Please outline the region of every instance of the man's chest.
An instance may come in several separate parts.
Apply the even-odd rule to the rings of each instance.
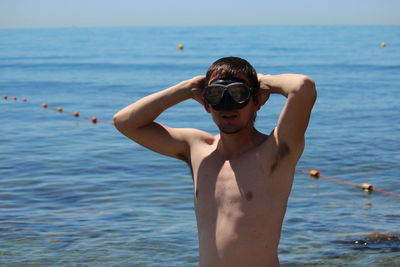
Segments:
[[[228,160],[216,155],[211,154],[203,159],[199,164],[193,168],[194,187],[196,199],[196,204],[208,206],[215,205],[222,209],[235,207],[256,206],[266,202],[271,194],[269,191],[273,189],[273,176],[270,175],[269,171],[271,164],[268,164],[267,156],[262,157],[256,153],[252,155]]]
[[[291,187],[293,175],[291,171],[291,163],[287,162],[282,162],[281,167],[273,171],[272,168],[276,160],[277,149],[273,146],[261,146],[260,148],[254,149],[237,157],[229,159],[224,158],[221,154],[216,151],[194,154],[192,166],[195,195],[195,200],[197,208],[203,208],[208,209],[213,206],[220,211],[229,210],[243,210],[249,213],[260,211],[261,207],[267,208],[272,203],[277,204],[281,198],[286,201],[285,195],[289,193]]]

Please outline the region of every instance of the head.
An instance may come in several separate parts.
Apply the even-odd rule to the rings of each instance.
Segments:
[[[256,94],[259,89],[259,84],[256,71],[250,63],[244,59],[237,57],[224,57],[216,61],[208,68],[205,81],[207,85],[214,80],[218,78],[241,78],[238,76],[244,77],[249,86],[256,89]]]
[[[225,57],[214,62],[209,68],[206,74],[205,84],[208,86],[213,85],[221,86],[219,96],[223,95],[218,104],[212,104],[206,102],[206,110],[213,115],[214,120],[222,132],[229,133],[235,133],[248,126],[253,127],[256,116],[256,112],[260,107],[258,104],[257,94],[259,89],[259,84],[256,71],[246,60],[236,57]],[[243,101],[239,104],[234,97],[235,85],[241,86],[239,85],[249,88],[249,92],[247,101]],[[225,131],[228,126],[232,129]],[[204,91],[205,95],[208,91]],[[237,125],[233,127],[235,123]]]

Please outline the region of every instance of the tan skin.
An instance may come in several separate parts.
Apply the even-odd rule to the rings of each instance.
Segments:
[[[139,100],[118,112],[114,117],[114,123],[118,130],[136,142],[156,152],[183,160],[190,165],[193,175],[196,214],[198,226],[200,261],[198,266],[227,266],[231,267],[260,266],[280,266],[277,253],[283,219],[292,185],[295,166],[302,153],[304,145],[304,136],[316,96],[315,84],[311,79],[303,75],[292,74],[270,75],[257,74],[260,84],[260,93],[242,109],[230,111],[216,111],[202,100],[201,91],[204,86],[205,76],[198,76]],[[193,98],[206,107],[221,132],[215,136],[200,130],[188,128],[184,129],[165,126],[154,121],[163,111],[182,101]],[[253,115],[265,104],[270,94],[280,94],[286,97],[287,101],[281,113],[277,125],[269,135],[261,133],[254,128]],[[239,73],[236,77],[247,81],[247,77]],[[220,77],[213,76],[210,81]]]

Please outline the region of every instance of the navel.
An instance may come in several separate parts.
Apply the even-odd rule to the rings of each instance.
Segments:
[[[199,190],[197,188],[195,191],[195,197],[198,198],[199,194]]]

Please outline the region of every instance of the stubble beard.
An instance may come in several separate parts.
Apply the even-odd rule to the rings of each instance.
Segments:
[[[256,115],[257,113],[255,112],[252,119],[249,120],[245,125],[236,127],[236,128],[225,127],[221,125],[217,125],[221,133],[228,134],[235,134],[240,132],[245,129],[249,127],[253,128],[254,126]]]
[[[225,134],[235,134],[240,132],[244,127],[243,127],[236,129],[231,129],[233,130],[222,128],[224,127],[219,127],[220,132],[221,132]]]

